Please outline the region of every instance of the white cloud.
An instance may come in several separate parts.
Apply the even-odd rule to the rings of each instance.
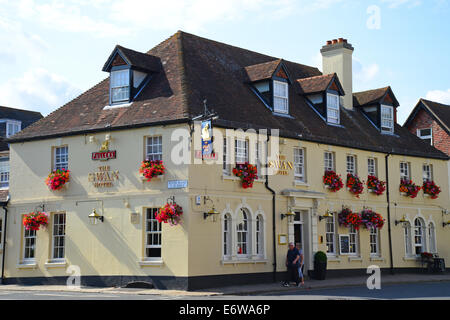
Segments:
[[[446,90],[435,90],[429,91],[426,95],[426,99],[429,100],[441,103],[450,105],[450,89]]]
[[[379,65],[375,63],[367,64],[362,64],[361,61],[356,58],[353,58],[353,75],[354,83],[365,86],[375,79],[376,77],[379,73],[380,69]]]
[[[46,115],[75,97],[82,92],[73,86],[65,79],[42,68],[36,68],[28,71],[20,77],[12,79],[1,85],[0,86],[0,105],[22,108],[28,110],[39,111],[43,114]]]

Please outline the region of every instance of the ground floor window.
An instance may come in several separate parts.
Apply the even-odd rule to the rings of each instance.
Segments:
[[[336,254],[336,241],[335,222],[335,218],[333,214],[333,217],[329,218],[326,219],[326,236],[327,254],[334,255]]]
[[[370,255],[373,256],[378,256],[380,255],[379,242],[379,232],[378,228],[372,228],[374,227],[370,228]]]
[[[34,261],[35,257],[36,241],[36,231],[34,230],[28,230],[24,228],[23,250],[23,261],[25,262],[29,262]]]
[[[63,260],[65,257],[65,240],[66,218],[66,213],[57,213],[53,215],[53,227],[52,256],[52,260]]]
[[[146,211],[146,224],[145,231],[146,235],[145,246],[145,258],[149,260],[156,259],[161,259],[162,255],[161,256],[162,240],[162,224],[156,220],[155,215],[159,209],[155,208],[147,208]]]
[[[424,223],[422,219],[420,218],[416,218],[414,222],[414,243],[415,253],[416,255],[420,255],[421,253],[426,251],[425,244],[425,240]]]

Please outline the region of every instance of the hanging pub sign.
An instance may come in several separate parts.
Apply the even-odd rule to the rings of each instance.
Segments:
[[[98,160],[102,161],[106,161],[112,159],[116,159],[117,155],[117,151],[114,150],[112,151],[109,150],[109,141],[107,140],[103,142],[101,148],[98,152],[93,152],[92,155],[92,160],[96,161]]]
[[[202,148],[202,156],[206,158],[207,158],[211,157],[213,153],[212,134],[212,128],[211,119],[202,121],[201,128]]]

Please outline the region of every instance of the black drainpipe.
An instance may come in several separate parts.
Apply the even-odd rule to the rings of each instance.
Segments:
[[[267,129],[268,133],[267,137],[266,156],[266,164],[265,185],[266,189],[270,191],[272,194],[272,212],[273,210],[272,216],[273,230],[272,228],[273,234],[273,256],[274,254],[273,263],[273,281],[276,282],[277,265],[276,234],[276,193],[273,189],[269,187],[268,168],[268,148],[270,140],[270,131],[268,130]]]
[[[392,242],[391,221],[390,206],[390,202],[389,181],[389,176],[388,157],[392,154],[388,153],[385,157],[386,175],[386,190],[387,204],[388,224],[388,237],[389,241],[390,261],[390,274],[394,274],[394,268],[393,255]]]
[[[8,208],[7,208],[10,198],[9,194],[7,200],[7,201],[2,203],[2,206],[5,213],[4,224],[3,235],[3,239],[2,243],[3,243],[2,257],[2,261],[1,280],[1,284],[4,284],[4,279],[5,281],[4,275],[5,263],[6,243],[7,226]]]

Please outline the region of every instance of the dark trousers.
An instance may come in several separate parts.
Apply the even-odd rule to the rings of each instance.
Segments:
[[[287,282],[294,282],[298,285],[300,282],[300,280],[298,270],[298,266],[288,266],[287,275]]]

